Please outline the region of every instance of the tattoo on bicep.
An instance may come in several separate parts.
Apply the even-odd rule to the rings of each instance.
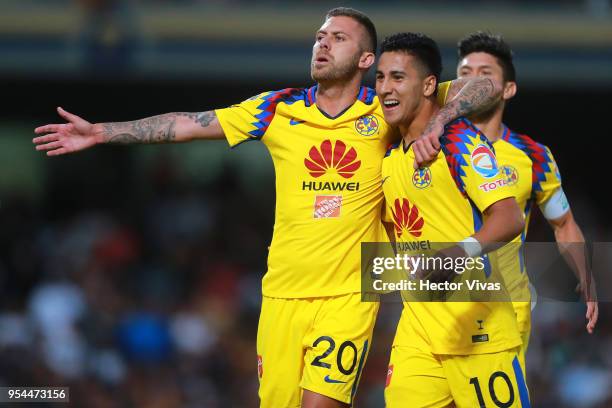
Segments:
[[[459,116],[464,115],[471,112],[473,109],[473,104],[471,101],[467,100],[461,100],[459,101],[458,114]]]
[[[196,122],[198,122],[202,127],[206,127],[209,126],[212,121],[216,119],[216,115],[214,111],[208,111],[206,112],[201,112],[197,114],[197,117]]]
[[[445,104],[453,100],[457,95],[463,88],[468,81],[467,79],[463,78],[459,78],[452,81],[448,90],[445,101]]]
[[[475,87],[468,86],[460,92],[455,100],[447,105],[449,110],[451,110],[454,118],[461,116],[470,116],[481,112],[487,109],[495,99],[492,96],[494,87],[491,81],[487,80],[488,81],[482,81],[480,85]]]
[[[183,112],[176,114],[178,115],[190,118],[196,123],[200,124],[201,127],[207,127],[216,119],[216,115],[214,111],[207,111],[205,112],[199,112],[195,113],[187,112]]]

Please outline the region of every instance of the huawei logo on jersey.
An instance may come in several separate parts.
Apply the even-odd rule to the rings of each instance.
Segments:
[[[311,147],[309,153],[309,157],[303,161],[311,176],[317,178],[329,172],[334,171],[342,177],[347,179],[352,177],[361,165],[361,161],[357,160],[357,151],[352,147],[348,148],[343,141],[337,140],[334,145],[330,140],[324,140],[321,144],[318,150],[316,146]]]
[[[401,199],[396,199],[394,203],[394,208],[392,209],[392,213],[397,237],[400,238],[405,230],[415,237],[420,237],[422,234],[422,229],[424,225],[424,221],[422,217],[419,216],[419,211],[415,204],[411,206],[409,200],[405,198]]]

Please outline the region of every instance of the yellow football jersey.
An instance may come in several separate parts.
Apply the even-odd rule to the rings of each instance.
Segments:
[[[414,153],[411,147],[406,152],[401,142],[389,150],[383,162],[383,187],[386,204],[384,218],[395,225],[396,241],[416,243],[416,247],[437,243],[458,242],[479,230],[483,222],[483,212],[492,204],[513,194],[505,185],[505,181],[500,173],[492,146],[484,136],[466,119],[461,118],[448,125],[441,140],[442,150],[431,166],[413,170]],[[424,302],[406,301],[393,345],[418,347],[439,354],[476,354],[497,352],[518,346],[521,342],[513,309],[510,302]]]
[[[268,270],[262,281],[263,294],[270,297],[295,298],[335,296],[360,291],[360,241],[378,242],[388,240],[380,219],[383,197],[381,185],[381,163],[387,147],[391,143],[393,133],[384,120],[379,101],[372,89],[361,87],[356,102],[335,117],[330,117],[316,107],[316,86],[305,89],[288,89],[263,93],[234,106],[215,111],[230,145],[235,146],[245,141],[261,140],[269,150],[274,164],[276,177],[276,202],[274,231],[268,258]]]
[[[512,190],[519,207],[524,211],[525,219],[525,227],[523,232],[513,240],[511,244],[503,247],[497,251],[498,261],[508,289],[515,304],[519,327],[522,332],[528,330],[530,311],[530,294],[528,285],[529,281],[525,268],[523,248],[527,233],[532,207],[536,204],[540,206],[547,202],[561,186],[561,177],[554,159],[548,147],[537,143],[527,136],[516,133],[505,127],[501,139],[493,143],[502,176],[505,178],[508,188]]]

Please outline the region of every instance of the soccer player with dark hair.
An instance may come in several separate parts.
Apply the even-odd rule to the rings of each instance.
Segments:
[[[347,8],[337,8],[329,11],[316,34],[311,63],[311,75],[316,85],[306,88],[265,92],[227,108],[195,113],[170,113],[129,122],[93,124],[60,108],[58,112],[68,123],[41,126],[34,131],[43,135],[34,139],[37,148],[51,156],[75,152],[100,144],[118,144],[182,142],[225,138],[231,146],[254,140],[262,141],[270,152],[276,171],[276,203],[274,231],[268,258],[268,269],[262,281],[263,298],[257,338],[258,370],[260,382],[261,407],[337,407],[351,405],[369,349],[378,305],[374,302],[360,302],[360,241],[383,241],[386,236],[380,220],[382,202],[381,165],[385,150],[396,135],[384,121],[379,101],[373,90],[361,85],[363,77],[375,61],[376,29],[366,14]],[[448,103],[431,122],[427,132],[438,135],[449,120],[488,107],[500,95],[491,80],[478,78],[456,81],[450,86]]]
[[[436,96],[442,64],[438,47],[430,37],[416,33],[399,33],[384,40],[376,73],[376,88],[387,124],[399,127],[402,139],[390,148],[383,162],[383,189],[386,202],[384,220],[392,225],[397,242],[415,248],[430,247],[441,256],[452,259],[480,258],[483,268],[473,271],[474,276],[486,282],[490,277],[494,254],[489,252],[499,247],[499,243],[508,242],[521,232],[524,224],[523,217],[510,189],[505,187],[491,144],[469,120],[460,118],[448,124],[440,140],[441,150],[430,166],[413,169],[414,154],[413,143],[439,109]],[[391,354],[385,394],[386,406],[390,408],[402,407],[465,408],[502,406],[507,407],[529,407],[528,393],[518,355],[521,342],[512,304],[508,301],[458,301],[432,302],[420,301],[407,291]],[[441,270],[421,271],[419,285],[423,282],[440,281]],[[445,282],[453,281],[455,275],[452,270],[447,276],[442,276]]]
[[[500,168],[509,187],[514,190],[515,197],[526,218],[524,231],[511,244],[498,251],[501,271],[505,273],[507,285],[512,297],[523,342],[521,356],[523,360],[528,346],[531,323],[531,308],[529,282],[523,257],[523,247],[533,206],[537,204],[544,216],[553,228],[558,247],[579,280],[582,294],[587,303],[586,328],[589,333],[593,332],[598,316],[598,305],[595,299],[595,285],[589,273],[585,256],[584,237],[574,218],[561,184],[561,176],[550,149],[527,136],[509,129],[503,122],[503,114],[507,103],[517,92],[516,76],[511,48],[501,36],[485,32],[475,32],[458,41],[458,57],[457,76],[462,78],[485,77],[494,81],[503,89],[502,98],[490,109],[470,119],[483,132],[494,146]]]

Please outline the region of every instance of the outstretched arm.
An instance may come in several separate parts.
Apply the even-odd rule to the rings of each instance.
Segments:
[[[554,219],[548,220],[553,228],[558,247],[560,252],[576,276],[579,281],[579,288],[587,305],[586,319],[588,320],[586,327],[587,331],[592,334],[598,319],[598,304],[596,298],[596,294],[595,283],[587,267],[587,260],[585,254],[585,241],[581,230],[574,218],[571,209],[561,217]]]
[[[68,122],[63,124],[52,124],[41,126],[35,129],[35,134],[42,135],[33,139],[37,150],[47,151],[48,156],[60,155],[80,151],[98,144],[108,143],[117,144],[186,142],[197,139],[222,139],[224,134],[214,111],[194,113],[183,112],[169,113],[128,122],[103,123],[93,124],[58,107],[58,114]]]
[[[460,78],[452,81],[445,99],[446,103],[430,121],[420,138],[412,144],[415,155],[415,169],[432,160],[436,157],[440,148],[439,138],[443,133],[445,125],[462,116],[471,116],[485,111],[493,106],[501,96],[503,90],[490,79],[482,77],[475,77],[471,78]]]

